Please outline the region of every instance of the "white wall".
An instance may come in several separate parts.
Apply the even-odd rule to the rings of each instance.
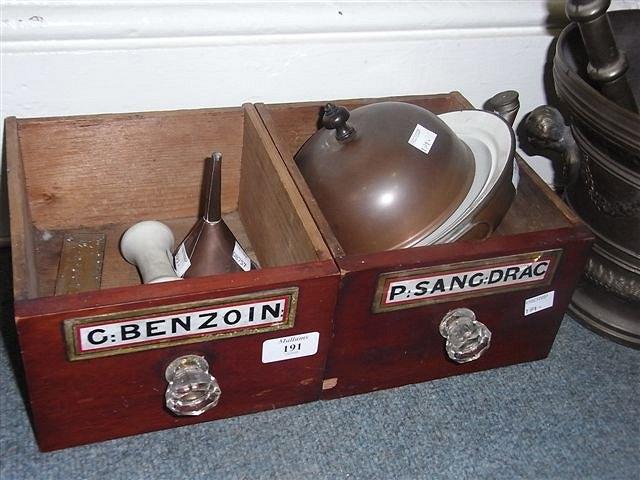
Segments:
[[[435,93],[459,90],[477,106],[499,91],[512,88],[521,92],[521,116],[545,101],[543,71],[552,39],[564,22],[563,0],[386,1],[114,0],[2,0],[1,116],[26,117],[225,106],[258,101],[290,101]],[[530,161],[548,182],[552,177],[546,161],[536,158]],[[614,0],[613,8],[640,8],[640,0]],[[1,221],[0,236],[6,235],[6,220]]]

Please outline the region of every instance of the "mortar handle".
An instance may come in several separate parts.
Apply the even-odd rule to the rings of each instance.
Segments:
[[[564,186],[571,186],[577,181],[582,160],[582,154],[576,142],[570,129],[565,123],[563,116],[556,108],[546,105],[538,107],[529,113],[524,123],[528,141],[535,147],[556,152],[561,155],[562,165],[562,178]]]

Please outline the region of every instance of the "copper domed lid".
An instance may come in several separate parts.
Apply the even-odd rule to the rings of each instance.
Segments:
[[[346,253],[367,253],[413,246],[435,229],[451,215],[464,199],[473,181],[475,170],[473,154],[448,126],[434,114],[418,106],[400,102],[382,102],[359,107],[349,113],[345,108],[327,104],[323,118],[324,127],[315,133],[299,150],[294,158],[319,206]]]

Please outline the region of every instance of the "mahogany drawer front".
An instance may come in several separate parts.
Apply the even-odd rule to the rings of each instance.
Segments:
[[[320,395],[340,275],[329,251],[290,176],[275,151],[254,107],[246,103],[243,107],[34,119],[7,118],[5,127],[11,227],[15,317],[36,438],[41,449],[50,450],[316,400]],[[215,151],[222,152],[221,209],[223,219],[258,269],[141,286],[138,270],[123,259],[119,247],[122,236],[132,225],[144,220],[160,220],[172,231],[177,247],[198,218],[205,160]],[[196,409],[199,416],[176,416],[165,406],[168,370],[174,360],[187,355],[199,369],[205,360],[222,393],[218,401]],[[102,239],[91,246],[103,250],[91,260],[91,282],[72,286],[78,290],[58,289],[60,277],[72,278],[78,256],[65,254],[66,241],[76,235]],[[216,392],[215,384],[207,372],[207,384]]]
[[[316,104],[293,105],[294,116],[286,104],[271,111],[277,122],[269,122],[269,106],[245,105],[241,108],[8,121],[6,130],[16,320],[36,435],[41,449],[49,450],[316,400],[358,393],[541,358],[548,353],[592,238],[584,226],[550,193],[523,163],[517,197],[496,235],[483,242],[465,242],[355,256],[345,255],[305,186],[290,154],[315,128]],[[140,287],[136,270],[121,258],[117,243],[127,226],[142,219],[162,218],[180,240],[198,215],[197,194],[201,181],[200,163],[213,147],[224,152],[222,209],[226,221],[262,269]],[[561,251],[554,275],[547,284],[399,309],[376,309],[381,278],[391,273],[546,251]],[[295,320],[233,330],[180,337],[185,343],[167,335],[166,317],[279,296],[295,291]],[[176,417],[165,407],[166,369],[173,360],[184,355],[204,356],[222,391],[218,405],[198,416]],[[106,234],[106,245],[101,290],[55,296],[61,241],[77,229]],[[437,325],[448,310],[460,307],[471,308],[493,333],[492,346],[477,360],[460,366],[447,359]],[[318,334],[316,353],[280,361],[264,361],[265,341]],[[470,107],[459,93],[411,98],[412,102],[441,111]],[[522,311],[524,300],[548,291],[556,292],[553,307],[524,318]],[[178,183],[166,182],[177,169],[185,172]],[[126,168],[134,159],[139,169]],[[177,330],[186,320],[172,324]]]
[[[317,131],[319,114],[326,102],[257,104],[256,108],[273,142],[307,205],[341,272],[341,281],[334,321],[334,337],[328,359],[322,398],[334,398],[542,358],[548,354],[572,292],[586,260],[586,253],[594,237],[577,217],[544,183],[527,164],[516,155],[512,181],[517,193],[498,228],[488,239],[476,242],[462,241],[445,244],[356,255],[346,253],[321,210],[294,159],[296,153],[309,137]],[[442,274],[457,268],[474,274],[485,263],[495,266],[501,261],[523,263],[522,254],[529,257],[549,251],[560,252],[553,277],[541,282],[514,282],[513,288],[484,290],[478,295],[459,294],[440,297],[437,302],[422,302],[423,297],[394,303],[389,296],[393,285],[397,286],[396,295],[418,297],[415,293],[428,283],[413,284],[414,291],[394,281],[403,276],[421,275],[426,282],[434,272]],[[446,313],[461,308],[471,309],[479,322],[484,323],[492,333],[491,346],[477,359],[461,365],[449,359],[439,327]],[[472,105],[457,91],[445,94],[369,99],[329,100],[350,109],[377,102],[398,101],[417,105],[438,114],[450,111],[472,109]],[[524,300],[554,291],[553,307],[524,316]]]
[[[337,289],[338,276],[329,274],[316,278],[265,286],[267,291],[295,291],[297,296],[293,326],[278,330],[259,333],[236,331],[242,335],[225,338],[207,339],[190,338],[194,343],[167,345],[150,343],[154,348],[127,352],[107,351],[106,356],[70,361],[64,333],[64,321],[77,317],[77,312],[64,312],[41,316],[21,316],[18,326],[34,424],[40,447],[44,450],[56,449],[156,430],[202,422],[311,401],[319,398],[331,333],[331,322]],[[176,416],[165,407],[165,370],[171,361],[182,355],[202,355],[209,362],[210,372],[217,378],[221,391],[219,404],[198,416]],[[263,345],[266,340],[303,336],[311,333],[318,341],[316,354],[263,363]],[[191,302],[254,296],[262,292],[246,288],[184,296]],[[90,307],[82,312],[83,317],[99,316],[106,310],[113,314],[125,313],[137,303],[127,305]],[[160,301],[150,301],[154,308],[160,306],[170,317],[173,306]],[[25,314],[17,304],[18,315]]]
[[[337,261],[343,271],[347,271],[342,280],[334,322],[334,338],[329,354],[323,398],[334,398],[529,361],[541,359],[548,355],[591,243],[589,234],[582,230],[563,229],[554,235],[539,234],[525,235],[517,242],[499,241],[495,244],[463,242],[459,245],[467,246],[466,253],[460,250],[452,251],[446,246],[429,247],[430,258],[406,255],[401,260],[408,275],[423,269],[437,271],[443,276],[449,271],[472,272],[482,270],[481,264],[497,265],[496,258],[512,258],[513,265],[520,261],[518,256],[545,251],[557,254],[555,270],[548,281],[508,286],[492,290],[456,295],[451,301],[444,296],[434,303],[376,312],[376,293],[385,274],[397,271],[392,265],[377,265],[373,268],[350,271],[358,262]],[[450,359],[445,349],[445,340],[438,329],[447,312],[460,308],[472,309],[475,315],[491,332],[490,346],[477,360],[460,364]],[[525,302],[530,299],[553,291],[552,304],[539,311],[525,315]]]

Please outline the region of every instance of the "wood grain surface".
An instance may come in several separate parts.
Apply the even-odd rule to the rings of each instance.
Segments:
[[[26,190],[25,174],[18,134],[18,126],[16,117],[10,117],[5,122],[5,136],[8,194],[10,209],[10,224],[13,273],[13,289],[15,298],[33,298],[37,296],[37,272],[34,254],[34,233],[31,221],[31,213]]]
[[[40,448],[49,450],[311,401],[319,399],[340,278],[331,255],[252,106],[240,108],[22,120],[8,120],[8,157],[14,256],[15,311],[34,427]],[[122,315],[133,310],[158,309],[171,313],[172,306],[287,288],[298,287],[297,313],[292,328],[170,346],[115,356],[69,361],[64,334],[64,320],[111,315]],[[138,220],[157,219],[169,225],[178,244],[197,219],[204,160],[214,149],[223,152],[222,203],[223,219],[261,269],[153,285],[141,285],[137,270],[120,256],[119,241],[125,230]],[[199,417],[175,417],[164,406],[164,369],[175,358],[188,352],[206,356],[222,389],[220,404]],[[63,238],[76,232],[105,235],[104,264],[100,289],[54,296]],[[261,363],[262,344],[265,340],[309,332],[319,332],[320,342],[317,354],[284,362]]]
[[[346,255],[312,195],[293,158],[300,147],[318,128],[323,102],[267,105],[257,103],[257,108],[274,143],[306,202],[338,264],[342,277],[334,321],[334,337],[328,359],[323,398],[334,398],[542,358],[548,354],[593,240],[591,235],[575,216],[520,158],[516,158],[521,173],[516,196],[495,234],[485,241],[462,241],[446,244],[382,252],[366,255]],[[517,292],[499,292],[489,295],[382,313],[373,313],[372,306],[380,275],[409,269],[452,264],[464,261],[489,261],[493,258],[540,251],[560,248],[563,253],[551,286],[534,286]],[[456,364],[446,356],[445,341],[437,328],[446,312],[459,307],[471,308],[493,333],[492,346],[480,359],[466,364]],[[437,114],[472,107],[458,92],[449,94],[379,99],[342,100],[337,103],[350,109],[372,102],[391,100],[417,104]],[[523,316],[525,299],[550,291],[556,292],[553,307],[530,317]]]
[[[296,187],[284,166],[280,161],[273,162],[273,158],[280,160],[253,105],[247,105],[244,138],[243,162],[240,189],[239,213],[255,249],[264,266],[301,263],[322,259],[329,260],[331,255],[321,236]]]
[[[204,159],[215,150],[223,153],[223,168],[222,211],[227,212],[237,209],[243,133],[243,112],[241,108],[220,109],[44,119],[20,120],[18,128],[28,196],[34,225],[41,230],[87,227],[147,219],[159,220],[195,216],[198,210]]]
[[[61,302],[57,305],[61,312],[24,316],[25,311],[17,307],[18,329],[34,427],[39,446],[44,450],[56,449],[156,430],[175,427],[311,401],[319,398],[331,333],[331,318],[334,310],[338,279],[333,266],[324,262],[305,269],[283,268],[281,274],[273,276],[248,272],[230,275],[226,278],[206,277],[174,283],[180,289],[148,289],[144,287],[122,289],[114,295],[109,305],[99,306],[93,294],[77,294],[74,305],[83,304],[84,308],[66,308],[70,302]],[[276,332],[257,334],[72,362],[68,360],[61,326],[65,319],[133,309],[212,299],[291,286],[299,287],[298,309],[293,328]],[[163,371],[173,359],[186,354],[204,355],[223,392],[219,404],[211,410],[197,417],[175,417],[164,406],[164,393],[167,386]],[[318,352],[314,355],[281,362],[261,363],[262,344],[265,340],[318,331],[320,338]],[[49,297],[49,306],[62,297]]]
[[[325,376],[336,381],[336,387],[323,392],[323,398],[333,398],[387,388],[543,358],[547,356],[584,264],[592,239],[590,232],[583,227],[568,228],[497,237],[485,242],[459,242],[455,244],[429,247],[429,255],[409,255],[404,252],[389,252],[375,263],[356,258],[338,260],[342,275],[339,299],[334,319],[334,336]],[[379,275],[393,271],[476,260],[489,260],[494,257],[554,249],[563,249],[560,263],[550,286],[536,286],[513,292],[504,292],[384,313],[371,313]],[[486,325],[492,333],[491,347],[478,360],[465,364],[456,364],[445,353],[445,341],[439,332],[440,321],[449,310],[462,307],[474,310],[477,319]],[[552,291],[556,293],[552,308],[528,316],[524,315],[525,300]]]
[[[360,393],[542,358],[547,355],[592,241],[591,234],[523,162],[517,196],[495,235],[482,242],[463,242],[362,255],[345,255],[296,168],[292,155],[315,129],[321,102],[248,106],[238,108],[8,121],[6,129],[14,264],[15,310],[35,430],[41,449],[49,450],[316,400]],[[298,315],[291,329],[69,362],[62,328],[66,320],[229,297],[287,287],[299,288]],[[136,221],[156,218],[169,224],[179,242],[197,218],[203,159],[215,149],[224,152],[222,209],[226,223],[263,269],[154,285],[141,285],[136,269],[121,258],[118,244],[123,231]],[[379,276],[391,272],[558,248],[563,252],[551,285],[376,314],[371,311]],[[208,359],[223,391],[219,406],[199,417],[174,417],[164,407],[164,369],[177,355],[199,353]],[[63,235],[75,232],[95,232],[107,235],[101,289],[53,297]],[[481,359],[461,366],[447,359],[437,325],[448,310],[462,306],[473,309],[493,333],[492,346]],[[321,333],[318,354],[285,362],[262,363],[260,355],[264,340],[314,331]],[[402,98],[438,113],[471,106],[455,91],[450,94]],[[525,318],[522,311],[525,299],[552,290],[556,292],[553,307]],[[352,108],[373,99],[340,102]]]

